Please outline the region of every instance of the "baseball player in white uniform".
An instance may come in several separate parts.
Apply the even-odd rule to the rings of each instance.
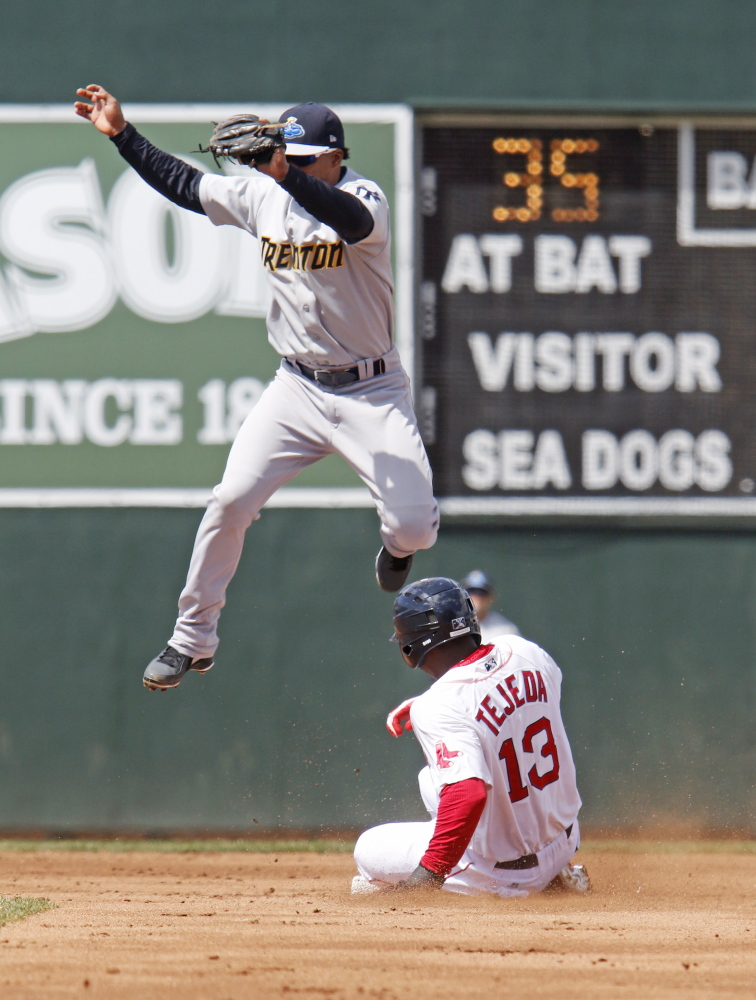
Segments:
[[[429,763],[420,773],[420,793],[431,817],[429,822],[389,823],[366,831],[358,840],[354,855],[360,874],[353,879],[353,892],[441,887],[458,893],[524,896],[552,885],[584,892],[591,888],[584,867],[570,863],[579,845],[578,811],[581,805],[570,748],[560,714],[561,671],[551,657],[535,643],[509,634],[482,646],[478,623],[470,597],[458,583],[448,578],[430,578],[408,585],[397,597],[394,608],[395,637],[406,663],[427,672],[435,681],[425,693],[402,704],[390,714],[386,725],[395,737],[412,728]]]
[[[382,545],[375,563],[378,581],[383,590],[398,591],[406,580],[414,552],[435,544],[439,511],[433,495],[431,472],[413,411],[408,380],[394,344],[389,212],[385,195],[377,185],[342,164],[347,154],[341,120],[323,104],[302,104],[285,111],[277,127],[286,141],[264,162],[237,152],[254,116],[229,118],[224,135],[242,136],[220,151],[251,167],[244,177],[205,173],[149,144],[124,118],[117,100],[96,84],[79,90],[75,110],[113,140],[122,156],[160,193],[182,207],[207,216],[214,225],[235,225],[257,238],[273,298],[267,321],[270,342],[283,358],[277,374],[237,433],[221,483],[215,487],[197,536],[175,628],[167,648],[146,667],[143,684],[152,690],[176,687],[188,669],[203,672],[211,668],[218,641],[217,625],[227,588],[239,562],[245,533],[271,495],[305,467],[331,453],[341,454],[370,489],[380,520]]]

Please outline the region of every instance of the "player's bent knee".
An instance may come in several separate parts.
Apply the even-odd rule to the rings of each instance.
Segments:
[[[375,877],[378,866],[377,862],[378,858],[379,837],[374,836],[382,828],[376,827],[363,832],[358,839],[354,849],[354,858],[359,871],[368,878]]]
[[[382,881],[396,881],[409,875],[417,865],[429,842],[435,824],[431,822],[390,823],[366,830],[358,839],[354,852],[355,861],[361,874],[368,879]]]
[[[237,524],[246,528],[259,516],[259,511],[251,500],[249,494],[240,494],[236,491],[226,487],[222,483],[215,488],[208,509],[214,508],[219,519],[228,524]]]
[[[437,504],[432,505],[407,506],[384,512],[384,521],[385,531],[389,541],[388,549],[406,552],[414,552],[421,549],[429,549],[436,543],[439,519]]]
[[[359,837],[354,850],[354,859],[361,874],[370,879],[390,879],[397,869],[397,860],[394,856],[396,852],[393,833],[397,824],[384,824],[367,830]]]

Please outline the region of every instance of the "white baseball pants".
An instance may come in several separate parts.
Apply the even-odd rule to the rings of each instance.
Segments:
[[[179,615],[170,644],[183,654],[198,657],[212,656],[218,644],[217,624],[229,583],[240,560],[245,533],[271,495],[307,466],[332,453],[340,454],[368,486],[379,515],[382,544],[399,558],[434,545],[438,528],[438,507],[433,495],[431,470],[417,426],[407,378],[395,348],[385,356],[385,374],[336,389],[326,389],[304,377],[294,365],[284,359],[276,375],[242,425],[231,448],[222,481],[215,488],[197,533],[185,588],[179,599]]]
[[[483,859],[468,849],[442,887],[446,890],[471,895],[493,894],[502,897],[522,897],[544,889],[577,852],[580,840],[579,825],[575,819],[569,837],[563,832],[552,842],[536,853],[538,866],[523,870],[495,869],[495,860]],[[360,836],[355,847],[354,857],[360,874],[370,882],[379,885],[394,883],[406,878],[414,871],[428,847],[435,828],[435,819],[425,822],[389,823],[369,829]],[[425,768],[420,773],[420,788],[426,807],[433,811],[432,796],[429,792],[430,781]]]

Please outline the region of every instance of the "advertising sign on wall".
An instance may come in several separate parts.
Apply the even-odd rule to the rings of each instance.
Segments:
[[[268,295],[257,240],[232,227],[213,227],[205,217],[177,208],[155,192],[122,160],[112,143],[67,108],[4,107],[0,111],[0,503],[54,503],[68,490],[69,502],[202,503],[221,474],[230,441],[281,360],[267,343],[265,323]],[[411,348],[411,119],[407,109],[390,106],[340,107],[354,168],[376,180],[385,189],[393,209],[398,338],[408,356]],[[154,144],[186,159],[202,170],[219,170],[212,158],[193,152],[207,141],[213,122],[240,111],[241,107],[199,106],[127,106],[124,113]],[[362,485],[345,464],[326,460],[306,472],[297,483],[315,491]],[[276,121],[284,106],[253,109]]]

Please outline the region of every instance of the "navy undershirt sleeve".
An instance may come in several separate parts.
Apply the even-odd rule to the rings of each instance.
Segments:
[[[358,197],[310,175],[290,164],[287,176],[279,184],[289,194],[312,216],[332,228],[350,245],[366,238],[372,231],[375,222],[370,212]]]
[[[174,156],[155,147],[128,122],[125,129],[111,140],[117,147],[121,155],[151,187],[180,207],[185,208],[200,214],[206,214],[199,199],[199,188],[202,172]]]

